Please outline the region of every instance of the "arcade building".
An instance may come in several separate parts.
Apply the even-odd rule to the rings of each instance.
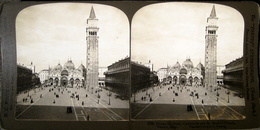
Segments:
[[[120,60],[112,64],[107,67],[108,68],[106,72],[104,72],[105,78],[105,82],[106,88],[113,92],[114,92],[118,94],[123,98],[125,99],[129,99],[130,89],[130,59],[128,56],[127,58]]]
[[[230,87],[234,87],[238,89],[243,89],[243,57],[239,57],[241,58],[238,58],[225,65],[225,69],[222,71],[223,75],[223,80],[224,84],[228,87],[228,86]]]

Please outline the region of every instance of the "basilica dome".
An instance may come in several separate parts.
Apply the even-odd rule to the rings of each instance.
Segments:
[[[191,60],[190,59],[186,59],[182,64],[183,66],[189,68],[193,68],[193,64]]]
[[[76,69],[75,68],[75,67],[72,61],[73,60],[69,60],[64,64],[64,68],[66,68],[70,70]]]
[[[78,68],[78,70],[82,71],[86,69],[85,68],[83,64],[81,64]]]
[[[176,68],[180,68],[181,66],[178,61],[173,67],[175,69]]]
[[[62,70],[62,66],[59,64],[53,69],[58,70],[60,70],[58,71]]]
[[[201,69],[202,68],[204,67],[200,62],[197,66],[197,68]]]

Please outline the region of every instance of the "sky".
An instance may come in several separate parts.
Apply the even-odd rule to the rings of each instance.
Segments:
[[[96,4],[74,3],[56,3],[54,4],[46,4],[31,6],[26,8],[19,13],[16,19],[17,61],[17,63],[26,66],[33,62],[36,68],[36,72],[39,72],[44,69],[48,69],[49,67],[54,67],[59,64],[64,65],[70,58],[77,69],[81,63],[86,67],[86,29],[87,25],[86,22],[89,17],[91,6],[93,6],[98,21],[99,33],[98,31],[99,41],[99,67],[106,67],[119,60],[129,56],[129,38],[129,22],[127,16],[120,10],[111,6]]]
[[[213,5],[212,3],[184,3],[168,2],[170,3],[154,4],[146,6],[137,11],[134,16],[132,21],[131,36],[131,56],[132,60],[144,63],[148,63],[149,59],[154,65],[154,70],[156,71],[160,68],[164,68],[168,65],[174,65],[177,61],[182,64],[182,62],[186,60],[186,58],[190,58],[195,67],[200,61],[204,66],[205,48],[205,29],[207,25],[207,19],[210,15]],[[215,4],[216,13],[218,20],[217,24],[219,27],[217,33],[217,65],[225,65],[234,60],[243,56],[244,21],[242,15],[236,10],[230,7],[218,4]]]

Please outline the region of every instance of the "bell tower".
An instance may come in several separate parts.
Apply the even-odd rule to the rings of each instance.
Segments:
[[[217,21],[218,19],[216,15],[215,7],[214,4],[210,15],[207,19],[207,23],[205,35],[205,80],[205,84],[204,84],[206,88],[210,87],[210,89],[214,89],[211,87],[215,87],[217,84],[217,65],[216,67],[217,61],[217,28],[218,30]]]
[[[96,17],[93,6],[91,9],[89,17],[87,20],[86,35],[87,53],[86,62],[86,86],[88,89],[89,90],[91,88],[93,92],[93,88],[97,87],[98,85],[98,61],[99,63],[98,54],[98,37],[97,33],[99,29],[97,24],[98,20]]]

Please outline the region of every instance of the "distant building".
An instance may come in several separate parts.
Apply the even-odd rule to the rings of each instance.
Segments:
[[[125,99],[129,99],[130,89],[130,58],[128,57],[124,59],[114,63],[107,67],[108,68],[106,72],[104,73],[105,77],[105,82],[106,88],[110,89],[110,91],[112,91],[118,94]]]
[[[41,82],[43,84],[48,82],[49,78],[49,70],[45,69],[39,72],[40,83]]]
[[[105,74],[104,73],[109,69],[106,67],[99,67],[99,69],[98,78],[99,76],[98,81],[99,86],[105,86]]]
[[[225,68],[225,66],[223,65],[217,65],[217,84],[219,85],[223,85],[223,73],[222,72]]]
[[[221,72],[223,72],[223,79],[224,85],[231,86],[239,88],[242,88],[243,86],[243,57],[242,57],[240,58],[239,58],[225,65],[225,69]]]
[[[153,69],[153,65],[149,59],[149,62],[147,63],[143,63],[143,65],[149,68],[152,73]]]
[[[35,65],[34,67],[33,62],[30,63],[32,64],[25,66],[33,71],[31,72],[34,73],[35,73]]]
[[[165,80],[167,73],[167,68],[160,68],[159,70],[158,68],[157,75],[158,77],[160,82],[162,82],[164,78]]]

